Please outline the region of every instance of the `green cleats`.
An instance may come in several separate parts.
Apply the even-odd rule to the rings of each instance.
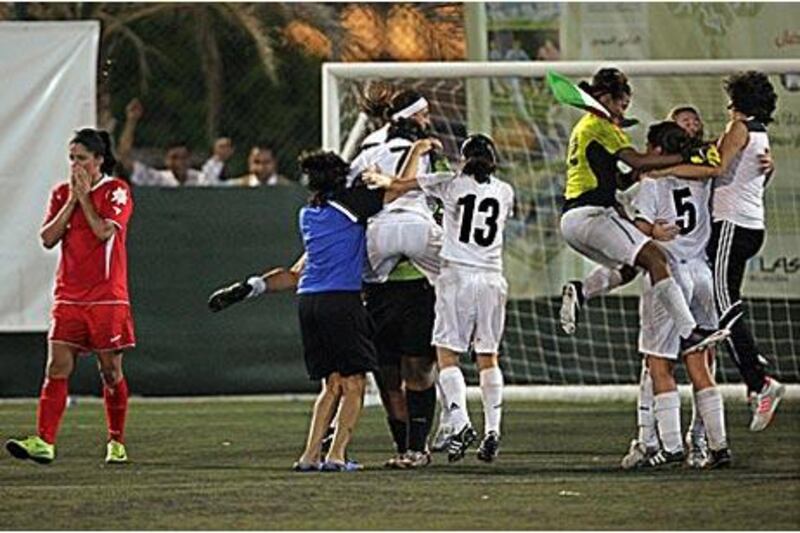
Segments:
[[[30,459],[41,464],[49,464],[55,459],[55,446],[46,442],[38,436],[31,436],[23,440],[9,439],[6,443],[6,448],[10,454],[19,459]]]
[[[124,444],[115,440],[110,440],[107,444],[107,452],[105,462],[109,464],[120,464],[129,462]]]

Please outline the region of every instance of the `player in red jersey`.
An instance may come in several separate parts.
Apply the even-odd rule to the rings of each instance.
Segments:
[[[128,298],[126,241],[127,227],[133,208],[129,185],[124,181],[110,176],[115,162],[108,133],[88,128],[76,132],[69,145],[70,178],[53,189],[40,235],[44,247],[50,249],[60,243],[61,249],[55,284],[51,326],[48,337],[48,360],[37,412],[38,435],[22,439],[7,440],[6,449],[16,457],[49,464],[55,457],[55,439],[66,406],[68,381],[78,355],[96,352],[102,380],[108,430],[106,463],[122,463],[128,461],[123,438],[129,388],[122,370],[123,351],[135,345],[133,322]]]

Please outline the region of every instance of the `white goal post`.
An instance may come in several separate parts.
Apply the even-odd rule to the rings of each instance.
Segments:
[[[351,158],[370,125],[368,117],[358,111],[355,96],[367,80],[383,80],[417,88],[431,100],[435,134],[448,138],[449,156],[466,130],[492,133],[506,165],[501,176],[513,183],[524,203],[525,221],[515,227],[506,251],[510,286],[508,322],[505,347],[514,356],[503,363],[511,397],[538,399],[610,399],[635,398],[638,362],[636,351],[638,316],[634,302],[638,284],[617,296],[590,303],[595,307],[580,338],[563,336],[554,317],[558,284],[586,272],[586,263],[566,249],[558,235],[557,219],[560,208],[566,135],[580,113],[548,101],[542,81],[550,69],[574,79],[588,79],[601,67],[617,67],[628,75],[634,88],[632,114],[643,120],[633,136],[641,144],[648,122],[660,120],[674,104],[696,104],[714,131],[720,133],[726,119],[722,78],[743,70],[757,70],[771,75],[779,94],[779,111],[800,108],[800,59],[749,59],[745,60],[703,60],[514,62],[504,61],[491,62],[325,63],[322,67],[322,147]],[[752,299],[752,323],[757,339],[765,338],[765,351],[777,359],[776,374],[790,382],[790,397],[800,397],[800,295],[800,284],[770,280],[745,288],[744,295]],[[800,158],[779,142],[793,138],[800,128],[778,118],[774,134],[778,169],[766,199],[773,251],[768,249],[766,257],[781,250],[800,250],[800,185],[791,178],[800,172]],[[719,354],[723,395],[744,399],[744,388],[726,354]],[[795,256],[783,251],[787,263]],[[684,85],[691,86],[695,91],[682,91]]]

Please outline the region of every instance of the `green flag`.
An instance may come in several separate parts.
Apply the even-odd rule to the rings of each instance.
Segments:
[[[596,112],[607,118],[610,118],[610,114],[606,108],[597,100],[567,78],[553,71],[548,71],[547,76],[547,82],[557,101],[560,103],[573,106],[583,110]],[[639,123],[638,119],[632,118],[625,118],[619,126],[626,129]]]

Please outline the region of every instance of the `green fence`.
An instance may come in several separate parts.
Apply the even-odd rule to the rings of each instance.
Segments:
[[[297,211],[306,194],[298,185],[247,190],[201,189],[136,189],[134,214],[128,236],[130,286],[138,346],[126,358],[126,371],[133,393],[145,395],[167,395],[249,393],[314,390],[315,385],[307,379],[303,363],[294,294],[278,294],[236,306],[216,315],[207,311],[206,296],[218,286],[272,266],[291,264],[303,249],[297,229]],[[37,394],[46,357],[46,342],[44,334],[0,334],[0,396],[29,396]],[[93,360],[82,360],[69,388],[75,393],[99,393],[100,384]]]

